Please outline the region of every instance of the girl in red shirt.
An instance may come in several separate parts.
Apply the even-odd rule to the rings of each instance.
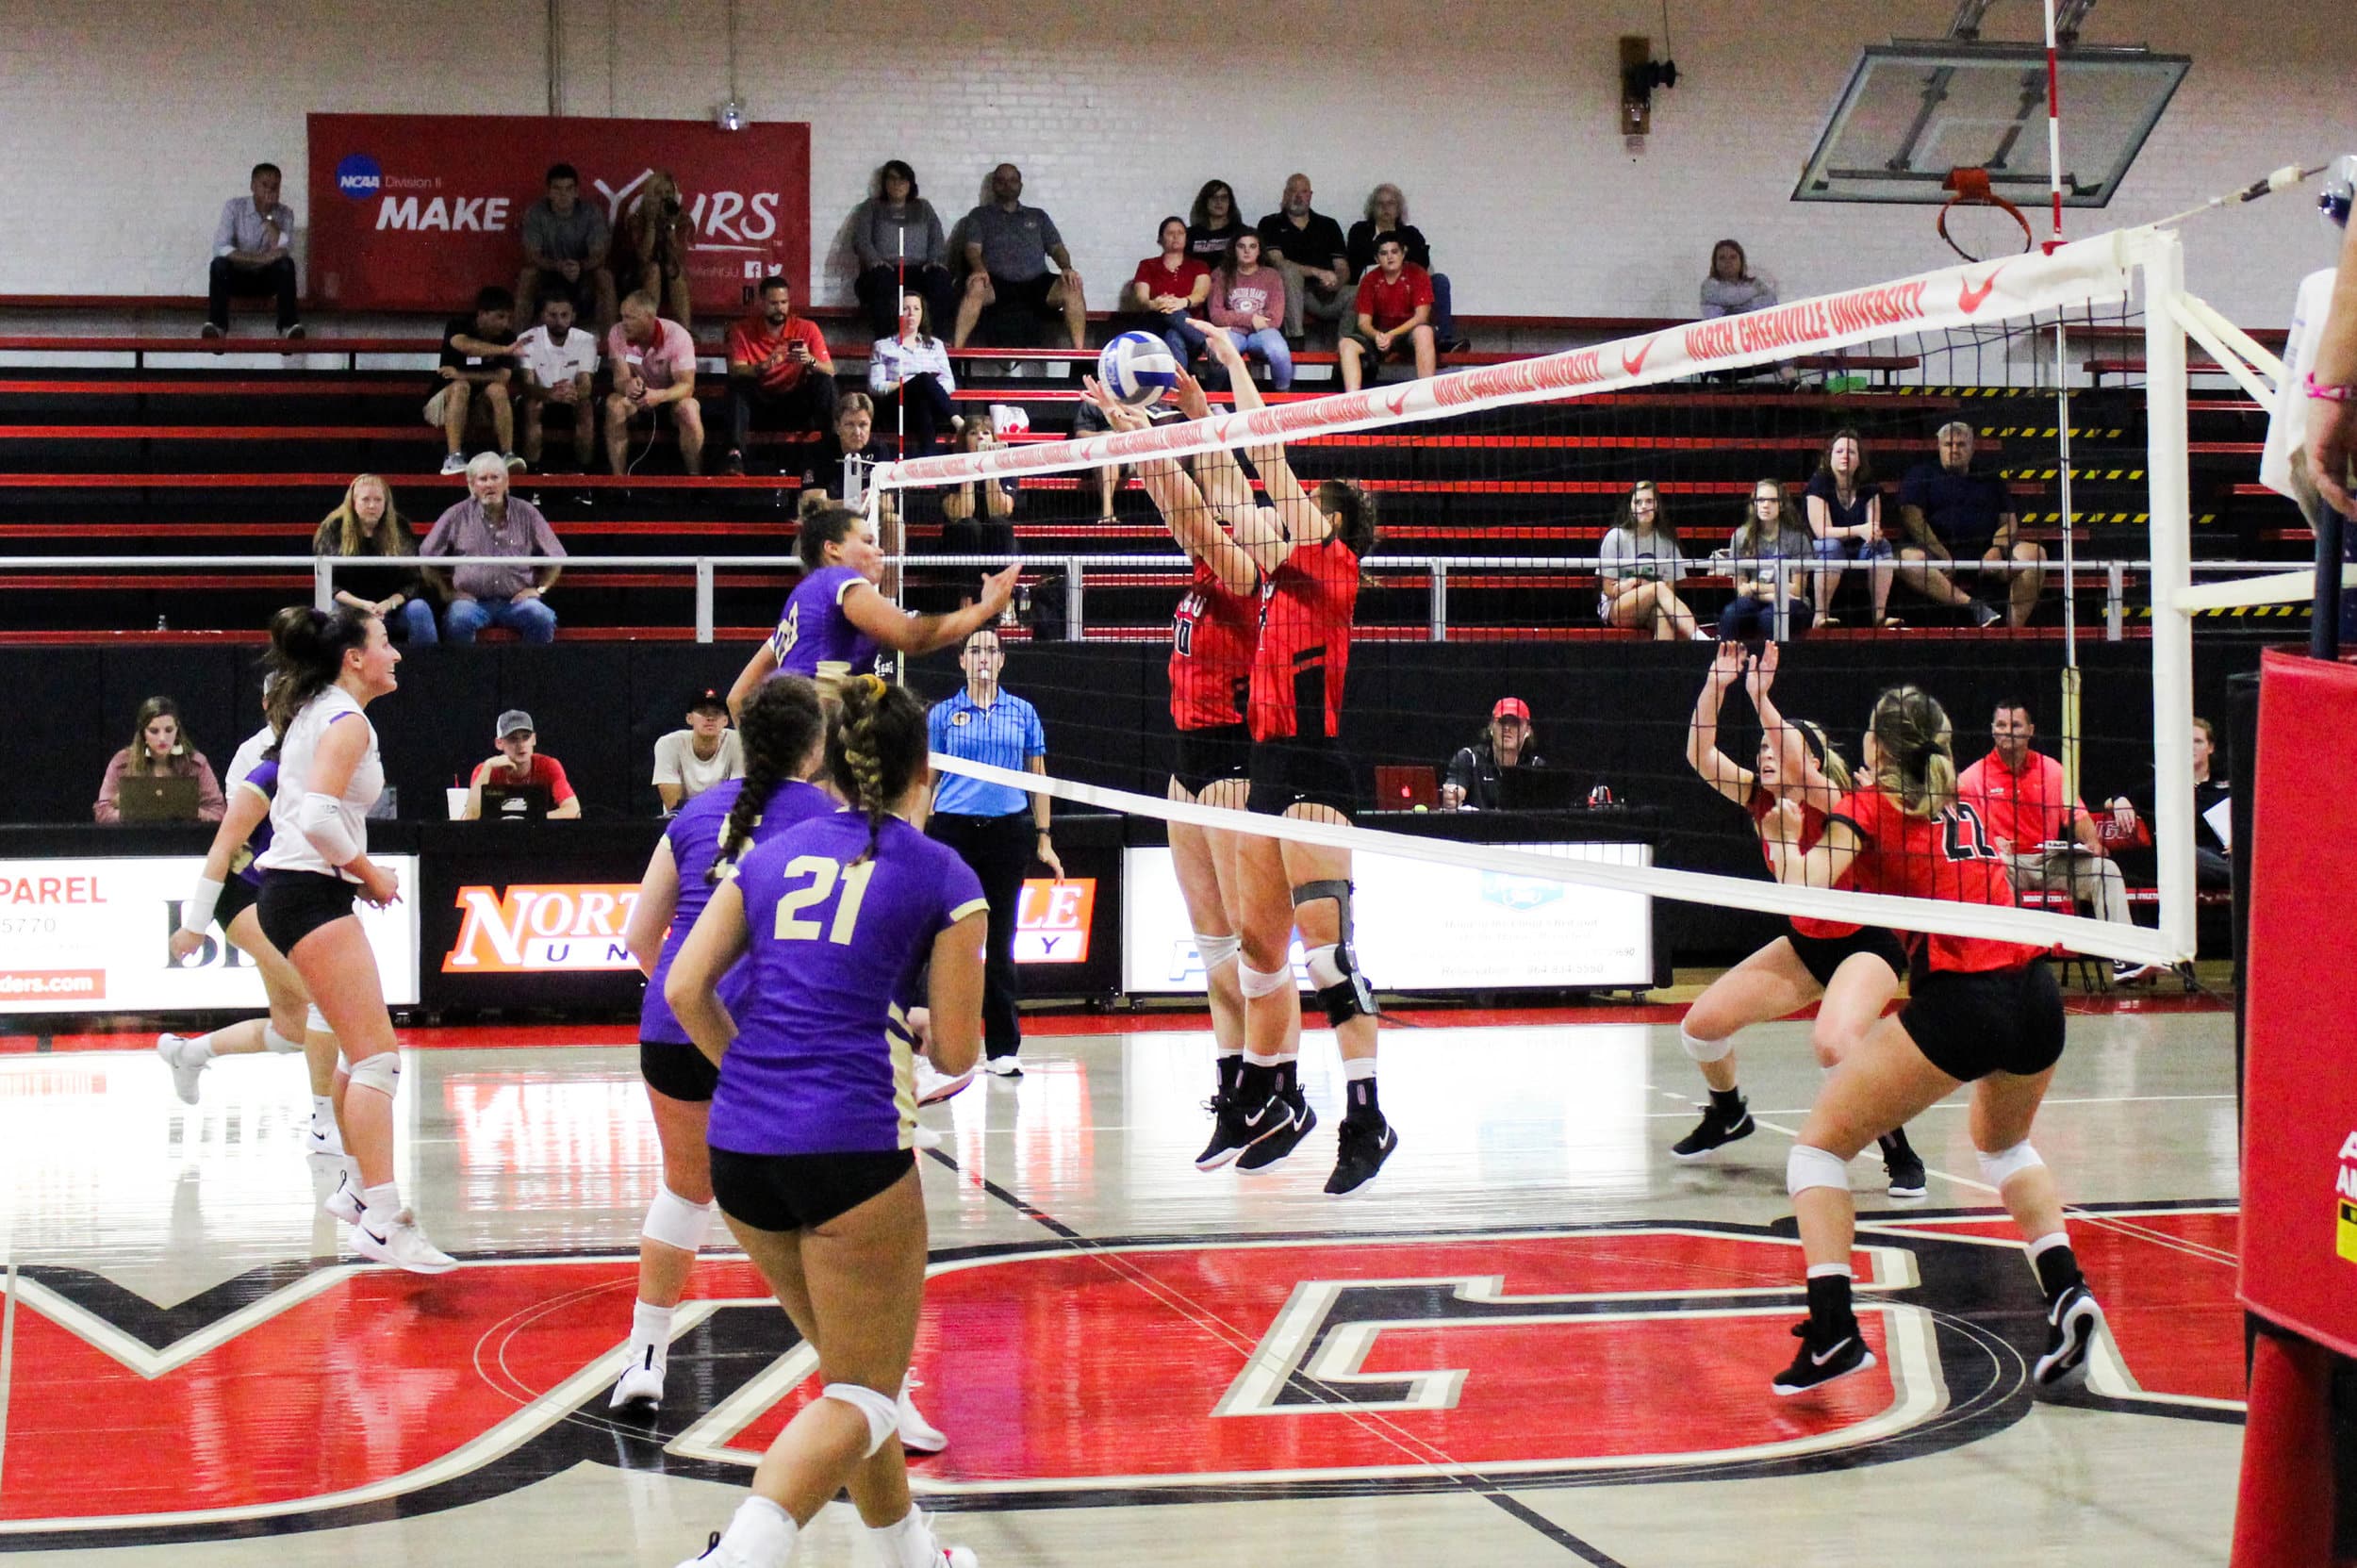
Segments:
[[[1874,1364],[1852,1309],[1850,1262],[1855,1224],[1846,1164],[1875,1134],[1905,1122],[1967,1083],[1974,1085],[1970,1126],[1986,1180],[1996,1187],[2025,1239],[2047,1303],[2048,1343],[2032,1368],[2036,1388],[2052,1391],[2081,1384],[2103,1315],[2075,1263],[2054,1180],[2028,1141],[2030,1130],[2065,1045],[2060,993],[2039,945],[1919,933],[1911,936],[1912,997],[1902,1012],[1876,1024],[1827,1081],[1790,1156],[1787,1172],[1808,1270],[1809,1319],[1794,1330],[1802,1346],[1772,1386],[1781,1395],[1798,1393]],[[1951,725],[1941,705],[1915,686],[1883,692],[1871,715],[1864,745],[1865,779],[1830,813],[1817,844],[1805,850],[1789,837],[1770,843],[1771,863],[1785,883],[1831,887],[1849,875],[1862,891],[2005,907],[2015,902],[2007,874],[1972,806],[1958,800]]]

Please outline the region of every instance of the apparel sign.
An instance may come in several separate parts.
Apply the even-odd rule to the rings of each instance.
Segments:
[[[1019,903],[1014,954],[1018,965],[1080,965],[1087,962],[1097,883],[1092,877],[1062,881],[1041,878],[1025,881]]]
[[[639,892],[636,883],[518,884],[502,887],[471,885],[459,888],[454,900],[463,916],[459,935],[439,965],[443,973],[494,974],[575,970],[635,970],[637,966],[622,937]]]
[[[204,862],[197,856],[0,860],[0,1015],[260,1010],[268,1003],[258,971],[245,954],[223,941],[217,926],[185,965],[173,966],[167,946]],[[417,859],[410,855],[374,857],[399,879],[404,899],[386,911],[354,905],[377,962],[386,1000],[395,1006],[418,1001]]]
[[[805,291],[809,276],[809,126],[802,123],[753,124],[733,133],[699,121],[477,116],[310,114],[308,277],[318,297],[349,308],[463,310],[486,283],[512,284],[521,270],[520,228],[524,213],[544,195],[546,169],[563,161],[579,170],[581,200],[603,211],[615,232],[615,257],[626,253],[625,221],[655,170],[672,174],[695,227],[685,262],[694,305],[733,315],[747,305],[760,278],[776,272]],[[638,285],[635,273],[617,268],[617,288],[625,294]]]

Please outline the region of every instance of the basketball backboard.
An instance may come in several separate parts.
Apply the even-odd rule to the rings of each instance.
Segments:
[[[1792,200],[1938,205],[1948,199],[1943,184],[1953,168],[1986,168],[1994,194],[2026,205],[2048,196],[2047,63],[2043,46],[1950,41],[1870,45],[1865,49],[1792,193]],[[2077,47],[2059,55],[2065,206],[2105,206],[2190,66],[2190,58],[2126,47]]]

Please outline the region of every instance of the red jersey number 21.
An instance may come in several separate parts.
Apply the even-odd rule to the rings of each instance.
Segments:
[[[1959,803],[1946,809],[1941,815],[1944,854],[1949,861],[1997,860],[2001,858],[1989,845],[1982,819],[1974,807],[1966,803]]]

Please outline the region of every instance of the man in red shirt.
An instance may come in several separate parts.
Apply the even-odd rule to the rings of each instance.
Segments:
[[[761,282],[757,310],[732,328],[727,340],[728,382],[732,413],[732,442],[723,471],[740,476],[756,411],[765,417],[764,428],[816,433],[833,426],[837,401],[834,365],[821,331],[813,322],[792,312],[790,287],[784,278],[773,275]],[[799,454],[781,470],[799,471]]]
[[[477,820],[482,817],[482,792],[485,784],[538,785],[548,789],[552,802],[550,819],[577,819],[582,814],[581,803],[560,762],[550,756],[536,754],[536,734],[531,715],[520,710],[509,710],[500,715],[494,737],[499,753],[476,767],[470,780],[469,799],[461,819]]]
[[[2067,794],[2061,762],[2032,748],[2036,726],[2028,705],[2019,699],[2001,698],[1991,718],[1992,751],[1964,770],[1958,784],[1959,799],[1979,814],[1990,845],[2008,867],[2016,892],[2068,890],[2074,901],[2091,902],[2098,918],[2118,923],[2133,923],[2123,873],[2104,850],[2096,823],[2081,801]],[[2123,961],[2114,964],[2115,979],[2124,982],[2148,977],[2151,967]]]
[[[1430,378],[1437,370],[1437,339],[1431,322],[1435,296],[1428,272],[1407,261],[1404,242],[1394,233],[1382,236],[1376,249],[1376,265],[1358,284],[1354,326],[1339,340],[1340,364],[1344,390],[1357,391],[1362,383],[1362,363],[1370,357],[1376,365],[1396,354],[1403,344],[1411,347],[1418,378]]]

